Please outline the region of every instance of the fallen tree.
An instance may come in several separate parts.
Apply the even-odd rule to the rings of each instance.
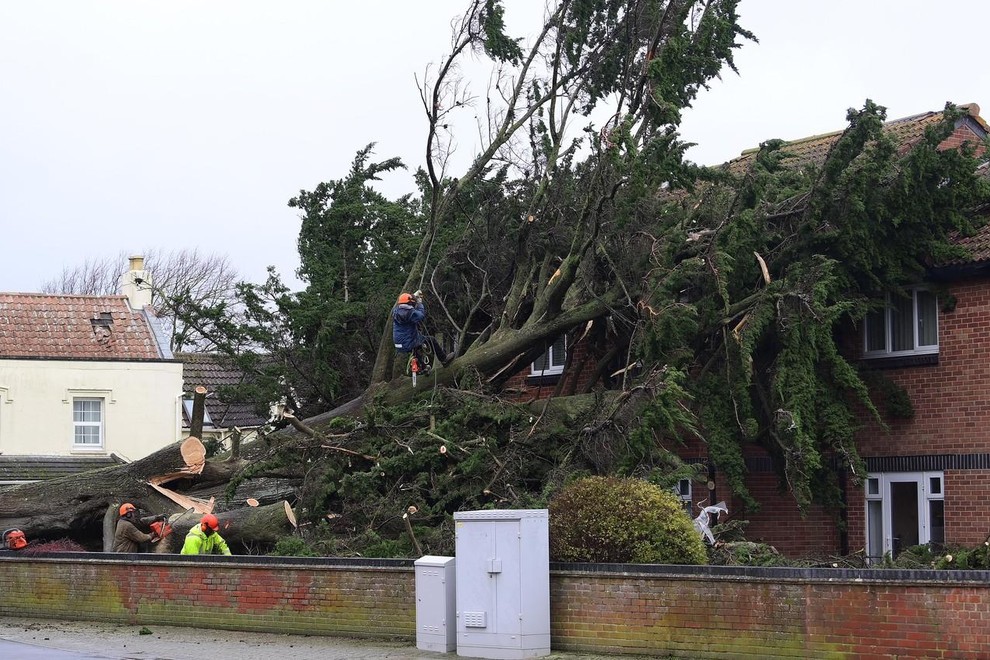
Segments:
[[[154,489],[148,482],[168,477],[165,481],[172,490],[180,490],[188,496],[195,496],[195,489],[226,483],[248,463],[242,460],[228,461],[204,461],[205,451],[201,442],[195,438],[186,438],[134,462],[84,472],[55,479],[12,486],[0,492],[0,528],[20,528],[31,538],[57,538],[63,536],[77,536],[86,540],[102,536],[103,518],[108,508],[127,501],[152,514],[173,514],[179,509],[175,502]]]
[[[216,514],[220,527],[219,533],[229,545],[240,546],[250,550],[257,547],[274,545],[282,538],[292,533],[297,525],[295,515],[290,504],[286,501],[259,507],[246,506]],[[169,521],[173,532],[154,545],[154,552],[159,553],[180,553],[186,533],[201,520],[201,514],[194,512],[186,512],[171,517]]]

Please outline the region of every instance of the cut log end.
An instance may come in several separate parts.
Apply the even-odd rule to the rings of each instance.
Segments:
[[[194,436],[189,436],[180,444],[180,453],[187,467],[193,467],[204,464],[206,459],[206,449],[200,439]]]

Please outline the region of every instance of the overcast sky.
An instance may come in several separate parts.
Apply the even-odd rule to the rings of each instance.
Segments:
[[[168,0],[0,0],[0,291],[35,291],[66,267],[123,252],[191,248],[228,255],[244,279],[262,282],[268,264],[296,284],[298,214],[285,203],[300,190],[344,175],[357,149],[376,141],[376,158],[400,157],[413,169],[421,164],[425,123],[413,77],[442,56],[450,40],[449,20],[466,6],[466,0],[366,0],[362,3],[324,0]],[[846,110],[870,98],[887,107],[890,119],[942,108],[947,101],[982,104],[990,118],[990,76],[984,44],[990,17],[989,0],[740,0],[742,23],[760,38],[737,51],[738,76],[729,71],[687,111],[681,134],[695,144],[688,157],[700,163],[716,165],[771,137],[793,139],[843,128]],[[542,0],[509,0],[508,22],[522,34],[542,15]],[[383,191],[391,195],[413,189],[408,172],[383,182]]]

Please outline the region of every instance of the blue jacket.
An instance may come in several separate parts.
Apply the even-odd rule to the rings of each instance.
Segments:
[[[393,342],[397,351],[402,352],[409,352],[424,343],[424,335],[418,330],[418,323],[425,319],[426,315],[424,305],[420,302],[415,305],[409,304],[398,304],[392,309],[393,329]]]

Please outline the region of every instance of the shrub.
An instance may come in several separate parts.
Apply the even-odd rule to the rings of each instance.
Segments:
[[[308,557],[319,556],[319,553],[315,552],[304,540],[298,537],[288,536],[280,539],[276,544],[270,555],[275,556],[285,556]]]
[[[550,551],[552,561],[576,562],[706,564],[706,552],[702,539],[674,495],[651,483],[634,478],[589,477],[574,481],[559,492],[549,503]]]

